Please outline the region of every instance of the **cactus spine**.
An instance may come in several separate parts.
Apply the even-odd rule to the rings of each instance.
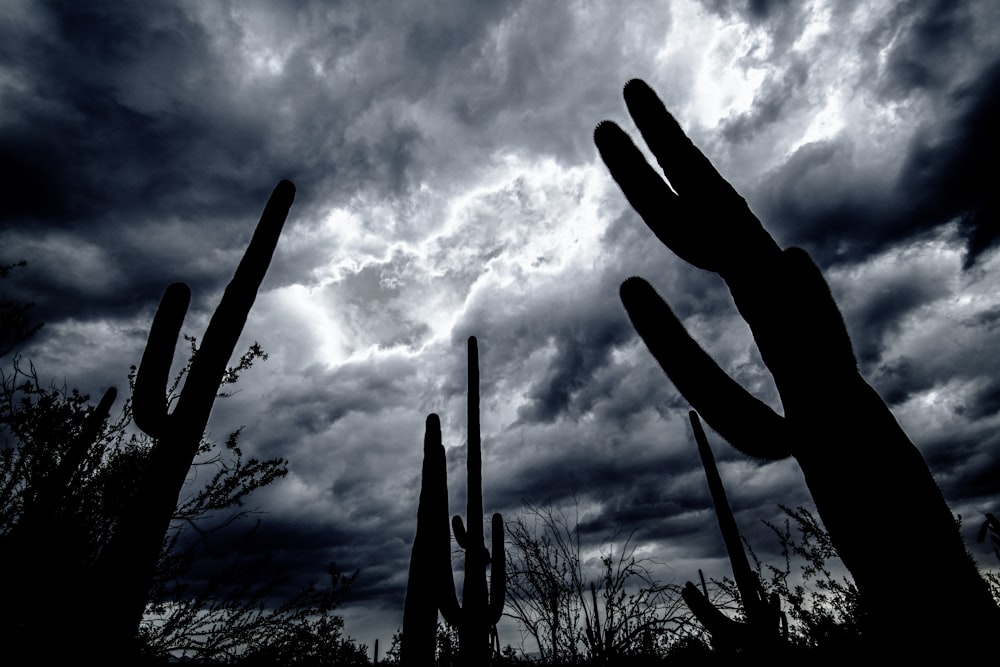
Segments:
[[[713,644],[719,649],[733,649],[774,644],[778,639],[782,628],[787,629],[787,623],[780,608],[777,596],[766,597],[758,579],[751,568],[744,549],[739,531],[726,494],[711,448],[696,412],[691,410],[689,416],[707,479],[716,514],[730,561],[746,618],[745,624],[735,621],[722,614],[693,583],[688,582],[682,592],[683,598],[698,619],[712,635]]]
[[[179,282],[168,287],[157,310],[137,375],[133,399],[133,418],[138,427],[156,440],[132,501],[125,507],[117,529],[98,564],[107,617],[102,620],[103,634],[110,632],[113,645],[127,646],[134,636],[141,618],[164,538],[186,476],[199,447],[216,396],[229,361],[266,272],[295,193],[294,184],[284,179],[274,188],[247,249],[211,319],[172,413],[168,413],[167,382],[177,339],[190,299],[190,288]]]
[[[447,529],[447,474],[438,416],[428,416],[425,437],[421,494],[418,509],[418,526],[411,557],[410,574],[404,611],[403,665],[431,664],[438,609],[447,623],[457,629],[459,636],[459,655],[461,664],[468,666],[488,664],[492,633],[503,612],[506,584],[503,518],[498,512],[492,516],[492,558],[486,547],[481,517],[483,513],[478,344],[475,336],[468,339],[468,366],[467,527],[459,515],[452,518],[452,525],[456,541],[465,552],[464,585],[461,605],[456,594],[451,563],[450,542]],[[488,584],[486,571],[489,565],[493,573]],[[428,599],[433,600],[434,611],[432,616]]]

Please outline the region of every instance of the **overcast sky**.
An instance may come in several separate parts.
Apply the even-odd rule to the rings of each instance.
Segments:
[[[399,628],[418,495],[424,418],[439,413],[448,455],[451,510],[464,513],[466,339],[477,335],[481,352],[485,510],[514,517],[524,500],[579,503],[588,554],[621,527],[654,559],[661,581],[730,574],[682,400],[633,331],[617,295],[625,277],[639,274],[654,284],[702,344],[738,380],[777,408],[776,391],[720,279],[675,260],[630,209],[597,155],[591,136],[597,122],[610,118],[635,135],[620,93],[629,78],[647,80],[722,174],[742,193],[780,245],[805,247],[823,268],[848,324],[860,365],[928,461],[953,509],[966,517],[966,538],[1000,499],[1000,297],[995,154],[1000,114],[1000,5],[992,0],[919,2],[669,0],[664,2],[35,2],[7,0],[0,12],[0,263],[28,260],[3,285],[9,296],[32,301],[45,328],[21,351],[43,375],[96,395],[111,384],[124,390],[129,366],[138,362],[161,290],[178,279],[191,285],[194,301],[183,331],[199,337],[237,263],[272,187],[281,177],[294,180],[299,192],[240,346],[258,341],[271,357],[245,374],[236,396],[218,402],[208,429],[218,442],[240,425],[247,453],[288,458],[290,476],[257,495],[266,543],[302,577],[320,579],[328,560],[362,572],[345,612],[348,633],[369,645]],[[774,547],[759,523],[809,499],[796,463],[750,461],[709,433],[739,522],[765,553]],[[518,640],[510,619],[500,622],[506,641]],[[990,565],[990,552],[972,542],[974,556]],[[916,536],[900,535],[900,557]]]

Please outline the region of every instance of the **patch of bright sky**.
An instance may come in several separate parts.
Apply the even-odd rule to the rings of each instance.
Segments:
[[[767,68],[749,66],[745,60],[746,56],[753,51],[767,52],[770,47],[766,33],[749,25],[735,20],[730,24],[717,15],[706,12],[700,4],[691,2],[680,2],[670,6],[673,17],[672,28],[660,50],[656,53],[655,62],[662,67],[675,60],[687,61],[696,82],[712,82],[712,85],[695,85],[686,104],[678,114],[706,128],[713,128],[729,116],[747,111],[751,108],[756,94],[767,74]]]
[[[426,302],[405,304],[407,312],[435,314],[424,322],[431,328],[433,340],[447,338],[475,292],[481,289],[523,290],[525,285],[536,285],[542,278],[588,270],[602,251],[599,241],[607,223],[598,210],[609,186],[605,174],[595,164],[565,169],[550,158],[533,161],[511,154],[500,157],[481,176],[480,184],[454,196],[446,207],[447,214],[442,225],[423,238],[411,243],[402,242],[386,243],[384,233],[376,234],[364,220],[379,219],[381,227],[394,224],[396,205],[353,202],[351,207],[368,211],[364,215],[345,209],[333,209],[315,225],[298,228],[289,240],[292,253],[305,250],[305,244],[337,248],[330,255],[332,261],[313,270],[314,285],[285,287],[273,295],[269,310],[279,311],[284,321],[293,321],[315,351],[315,360],[329,366],[372,351],[348,349],[335,319],[324,314],[325,305],[313,296],[315,290],[370,265],[388,262],[397,249],[413,256],[413,282],[424,283],[466,266],[481,271],[467,292],[451,302],[437,289],[419,291]],[[479,269],[484,247],[502,249]],[[413,196],[422,197],[428,193],[420,191]],[[498,199],[505,207],[497,211]],[[405,292],[407,300],[415,293]]]

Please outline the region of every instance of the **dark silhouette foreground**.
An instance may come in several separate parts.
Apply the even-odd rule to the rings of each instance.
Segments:
[[[641,278],[629,278],[621,287],[621,298],[635,328],[670,379],[709,425],[739,450],[757,458],[778,459],[793,456],[798,461],[822,519],[839,554],[858,585],[871,622],[865,633],[888,649],[904,653],[973,654],[979,638],[1000,627],[1000,612],[965,548],[956,523],[921,454],[906,436],[881,398],[860,375],[844,323],[821,272],[802,248],[781,249],[735,190],[690,141],[653,91],[643,81],[631,80],[623,93],[632,118],[673,188],[647,162],[625,132],[612,122],[599,123],[593,135],[601,156],[630,203],[657,237],[680,258],[723,277],[777,385],[785,416],[781,416],[736,383],[698,346],[654,289]]]

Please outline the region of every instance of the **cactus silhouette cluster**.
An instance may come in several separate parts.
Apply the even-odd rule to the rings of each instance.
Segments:
[[[787,632],[787,621],[780,608],[780,601],[776,594],[766,595],[757,576],[751,568],[743,546],[742,540],[705,432],[695,411],[690,411],[689,416],[702,463],[705,470],[710,492],[744,612],[745,622],[738,622],[726,616],[709,601],[707,595],[691,582],[687,582],[682,592],[683,598],[697,618],[711,635],[713,644],[720,650],[729,651],[748,647],[768,649],[778,643]]]
[[[658,238],[684,261],[722,276],[773,377],[784,409],[783,417],[737,384],[699,347],[654,289],[640,278],[629,278],[621,286],[621,298],[634,326],[669,378],[709,425],[739,450],[757,458],[778,459],[793,456],[798,462],[821,517],[840,556],[852,574],[870,613],[872,635],[899,650],[946,651],[956,647],[952,637],[987,632],[1000,626],[1000,612],[965,548],[955,521],[927,465],[878,394],[860,375],[844,322],[821,272],[804,250],[780,248],[739,195],[689,139],[648,85],[634,79],[625,86],[624,96],[631,115],[670,184],[650,166],[625,132],[612,122],[599,123],[594,138],[603,159],[628,200]],[[904,550],[905,536],[921,536],[920,549]],[[918,649],[912,642],[915,636],[924,640]]]
[[[404,665],[433,665],[437,616],[439,610],[446,622],[458,630],[460,663],[464,665],[483,665],[488,663],[494,629],[503,612],[506,587],[506,571],[503,518],[498,512],[492,516],[492,555],[486,547],[483,528],[482,473],[478,347],[476,337],[468,339],[467,468],[467,514],[465,523],[458,514],[451,519],[455,540],[465,553],[464,581],[461,605],[458,600],[453,577],[448,519],[447,470],[439,417],[432,413],[426,420],[423,464],[416,536],[413,543],[404,611],[401,657]],[[491,567],[491,575],[487,583],[487,567]]]

